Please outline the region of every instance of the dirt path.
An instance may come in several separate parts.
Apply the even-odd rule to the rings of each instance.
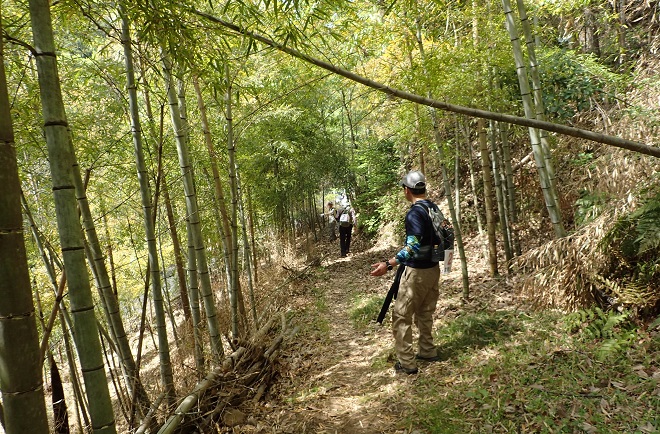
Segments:
[[[390,311],[382,327],[371,319],[367,325],[355,326],[350,314],[356,311],[358,295],[363,294],[368,297],[384,296],[393,278],[393,272],[379,278],[369,277],[370,265],[393,253],[396,246],[361,246],[358,240],[352,247],[353,253],[346,258],[339,258],[338,246],[328,245],[320,247],[325,258],[319,271],[305,283],[305,291],[291,303],[295,306],[302,306],[300,332],[290,346],[289,356],[283,362],[283,376],[273,390],[275,398],[270,400],[258,411],[261,422],[255,423],[255,430],[245,432],[282,433],[423,433],[403,428],[402,423],[412,411],[406,397],[417,382],[423,382],[426,376],[450,375],[451,361],[422,365],[418,375],[395,374],[393,369],[394,355]],[[449,318],[460,302],[460,289],[453,286],[460,284],[460,271],[456,270],[448,276],[442,276],[441,297],[435,317]],[[435,328],[442,322],[437,318]]]

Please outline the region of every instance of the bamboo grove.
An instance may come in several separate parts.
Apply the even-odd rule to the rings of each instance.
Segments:
[[[400,173],[416,167],[431,176],[455,227],[465,299],[470,297],[464,237],[482,238],[492,276],[534,245],[522,238],[534,224],[546,239],[564,239],[579,227],[569,210],[579,197],[563,186],[561,164],[576,159],[584,147],[601,146],[634,155],[640,188],[652,182],[657,165],[657,116],[632,99],[619,111],[617,97],[633,81],[627,72],[644,59],[638,47],[657,44],[648,9],[634,2],[592,4],[586,9],[572,3],[409,2],[203,2],[167,1],[105,2],[31,0],[27,2],[3,1],[0,7],[0,137],[0,380],[2,425],[7,433],[69,432],[67,415],[73,414],[82,432],[176,432],[180,417],[218,377],[240,367],[251,380],[266,369],[288,328],[274,320],[283,307],[275,303],[276,287],[262,271],[291,254],[302,238],[308,244],[321,240],[324,196],[340,188],[361,213],[362,231],[373,236],[382,224],[399,219],[401,207],[393,188]],[[157,350],[159,384],[144,383],[144,344],[150,338]],[[253,365],[240,360],[246,348],[279,326],[281,336],[263,349]],[[67,409],[57,383],[61,369],[71,385],[74,399]],[[184,352],[192,362],[184,368],[173,363],[173,354]],[[52,383],[53,410],[46,409],[44,382]],[[616,125],[637,125],[633,130],[610,130],[612,112]],[[178,335],[184,323],[191,342]],[[198,386],[181,389],[190,377]]]

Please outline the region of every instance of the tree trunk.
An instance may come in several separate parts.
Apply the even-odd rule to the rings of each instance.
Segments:
[[[0,270],[0,353],[0,389],[3,405],[0,409],[0,419],[6,433],[49,433],[49,428],[44,395],[38,334],[32,297],[27,257],[23,235],[23,221],[21,213],[21,190],[17,164],[12,121],[5,71],[3,37],[0,37],[0,168],[0,252],[2,263]],[[2,33],[1,8],[0,4],[0,33]]]
[[[601,57],[600,45],[597,24],[595,15],[591,7],[585,7],[583,11],[583,16],[584,24],[583,28],[584,34],[584,43],[583,41],[584,52],[590,54],[594,54],[597,58]]]
[[[537,120],[546,121],[545,110],[542,95],[541,82],[539,74],[539,69],[535,51],[535,43],[523,0],[516,0],[520,18],[525,38],[530,70],[530,74],[532,82],[535,115]],[[545,161],[545,165],[552,193],[557,206],[559,206],[559,200],[556,182],[556,175],[549,142],[548,132],[544,130],[539,130],[539,138]]]
[[[74,395],[74,401],[76,410],[76,414],[80,433],[83,433],[83,427],[88,427],[91,423],[89,419],[89,411],[88,406],[84,399],[81,382],[75,361],[75,357],[70,337],[72,328],[68,325],[71,321],[68,317],[67,311],[61,308],[59,314],[59,318],[65,349],[66,359],[68,364],[70,381],[71,382]]]
[[[210,158],[210,162],[213,178],[218,207],[222,218],[221,221],[223,232],[222,242],[225,252],[229,252],[231,247],[231,234],[228,211],[226,205],[226,200],[221,180],[217,162],[218,158],[213,143],[210,127],[208,120],[206,106],[204,102],[198,77],[193,75],[193,83],[197,98],[198,106],[200,113],[201,124],[204,138]]]
[[[460,188],[459,179],[460,181],[460,139],[457,130],[456,133],[455,140],[456,146],[455,145],[454,168],[454,201],[456,212],[457,221],[461,221],[461,213]]]
[[[493,196],[492,175],[490,167],[489,154],[486,135],[485,122],[482,118],[477,121],[477,129],[479,140],[482,170],[482,176],[484,187],[484,198],[486,214],[486,222],[488,238],[489,266],[491,278],[498,276],[497,252],[495,220],[493,205]]]
[[[248,213],[249,217],[249,221],[250,241],[252,256],[253,272],[254,284],[258,286],[258,270],[257,251],[255,241],[254,213],[252,205],[251,197],[251,193],[248,185],[246,188]]]
[[[225,113],[227,125],[227,139],[228,159],[231,199],[231,287],[230,296],[232,335],[232,339],[237,339],[239,335],[239,296],[238,292],[239,288],[238,281],[238,229],[237,224],[238,202],[238,196],[236,176],[235,155],[235,144],[233,139],[232,99],[231,79],[229,75],[229,67],[225,64],[226,93],[225,94]]]
[[[497,126],[491,122],[490,129],[491,153],[491,160],[494,183],[500,227],[503,238],[503,244],[505,253],[507,272],[510,271],[509,264],[513,256],[510,242],[509,231],[509,227],[505,205],[505,199],[502,187],[501,176],[500,161],[497,142]]]
[[[212,350],[213,358],[219,360],[223,356],[224,352],[222,345],[215,303],[212,291],[208,265],[202,233],[196,193],[194,183],[193,168],[191,162],[184,129],[181,123],[177,96],[171,70],[171,63],[167,55],[163,51],[163,69],[172,123],[177,145],[177,150],[186,199],[186,205],[192,229],[197,267],[201,284],[201,293],[205,309]]]
[[[192,226],[188,220],[185,228],[187,228],[188,250],[188,284],[191,308],[194,343],[194,350],[196,366],[196,371],[200,377],[204,371],[205,360],[204,355],[202,332],[202,319],[200,307],[198,283],[198,279],[193,231]]]
[[[209,159],[211,167],[213,184],[215,191],[214,197],[216,205],[214,210],[216,214],[216,222],[220,236],[223,255],[225,272],[227,283],[225,286],[227,293],[231,292],[232,284],[232,261],[230,217],[227,208],[225,195],[221,180],[217,162],[218,157],[214,147],[207,115],[207,112],[198,78],[193,75],[193,83],[196,94],[205,144],[209,153]]]
[[[470,183],[473,199],[474,209],[475,217],[476,215],[477,228],[479,235],[482,236],[484,232],[484,228],[481,215],[481,211],[479,204],[477,190],[477,185],[475,173],[473,166],[473,151],[468,122],[466,121],[464,125],[464,131],[467,154],[467,161],[470,178]]]
[[[118,298],[118,292],[117,285],[113,251],[112,238],[110,234],[105,203],[103,198],[100,198],[101,202],[101,211],[103,218],[105,233],[107,244],[106,248],[107,252],[108,262],[110,269],[110,274],[112,285],[112,291],[116,298]]]
[[[163,199],[165,203],[170,234],[173,243],[172,247],[174,252],[176,270],[179,286],[179,290],[182,307],[186,320],[190,320],[192,316],[186,279],[182,256],[182,250],[173,209],[169,193],[169,189],[166,176],[163,172],[162,182]]]
[[[619,20],[617,28],[618,44],[619,55],[618,59],[618,63],[621,67],[624,63],[626,58],[626,30],[627,26],[625,8],[626,0],[614,0],[615,10],[616,8],[618,12]]]
[[[463,301],[469,301],[469,285],[467,263],[462,238],[461,226],[459,222],[452,198],[452,190],[446,166],[441,135],[440,134],[436,110],[431,108],[429,109],[432,121],[435,142],[438,148],[440,162],[443,180],[444,190],[454,229],[454,233],[461,263],[463,291]],[[426,67],[426,61],[421,32],[421,22],[417,19],[416,41],[419,49],[423,68],[427,76]]]
[[[160,268],[158,256],[158,249],[154,226],[155,213],[152,204],[151,194],[148,180],[149,178],[144,158],[142,140],[142,129],[139,116],[139,111],[129,24],[124,7],[120,4],[120,13],[122,20],[122,43],[124,47],[124,57],[127,76],[127,83],[130,121],[134,147],[137,173],[140,189],[143,212],[143,221],[148,251],[148,262],[150,272],[158,342],[158,349],[160,364],[160,375],[163,389],[166,394],[169,403],[173,405],[176,399],[169,345],[160,275]],[[143,414],[147,414],[150,404],[143,410]]]
[[[79,222],[76,203],[74,174],[75,156],[69,132],[60,88],[50,14],[50,3],[46,0],[29,0],[30,12],[35,48],[37,52],[36,60],[40,89],[45,133],[52,178],[58,228],[69,290],[69,298],[74,321],[74,333],[88,398],[92,427],[94,433],[116,433],[114,414],[109,393],[94,310],[94,302],[89,282],[89,276],[86,268],[82,228]]]
[[[342,87],[341,91],[342,99],[342,104],[344,109],[346,113],[346,117],[348,121],[351,143],[351,149],[357,149],[357,140],[355,132],[355,128],[354,124],[349,107],[346,101],[345,91]]]
[[[179,350],[181,345],[177,330],[177,325],[176,320],[174,314],[174,309],[172,306],[171,293],[168,282],[167,276],[165,272],[165,268],[164,257],[162,246],[162,241],[159,237],[159,256],[163,262],[164,278],[164,292],[163,290],[165,305],[164,303],[165,309],[171,324],[173,337],[176,345]]]
[[[533,127],[529,127],[529,132],[531,144],[535,160],[546,207],[548,211],[553,229],[556,237],[563,237],[566,233],[562,222],[561,213],[556,200],[557,195],[552,187],[546,165],[546,158],[540,143],[539,130]],[[527,71],[524,63],[522,50],[520,46],[520,42],[514,20],[513,12],[509,0],[502,0],[505,16],[506,26],[510,36],[523,104],[526,118],[531,119],[536,119],[529,83]]]
[[[73,177],[75,185],[78,207],[82,216],[84,229],[88,240],[85,244],[85,253],[89,260],[91,269],[95,277],[101,301],[110,329],[113,342],[116,346],[121,360],[123,372],[127,386],[131,390],[135,389],[136,402],[139,406],[140,411],[148,411],[150,405],[148,397],[137,373],[135,363],[122,319],[118,300],[113,290],[107,270],[104,256],[86,195],[86,184],[81,177],[77,162],[73,168]]]
[[[160,184],[162,189],[163,200],[165,204],[172,243],[181,299],[181,304],[186,320],[191,319],[188,291],[186,283],[186,276],[182,258],[182,247],[178,233],[174,211],[170,197],[166,174],[162,169],[162,165],[159,165],[159,172],[156,176],[161,180]],[[145,106],[148,122],[152,137],[157,138],[158,145],[156,150],[160,158],[162,158],[163,136],[163,115],[161,106],[161,113],[158,132],[156,131],[149,90],[149,86],[145,83],[143,91],[145,102]],[[146,73],[142,70],[142,76],[145,77]]]
[[[242,229],[241,231],[242,235],[244,255],[244,260],[247,278],[249,295],[254,326],[253,329],[258,330],[259,326],[256,308],[256,302],[254,292],[254,288],[252,276],[251,255],[250,253],[251,249],[247,234],[248,229],[246,223],[245,210],[243,204],[240,179],[238,175],[238,169],[237,172],[237,184],[240,201],[238,202]]]
[[[513,171],[511,162],[510,149],[508,138],[508,124],[500,124],[501,141],[502,145],[502,158],[505,174],[505,186],[504,188],[509,222],[511,242],[514,254],[520,256],[521,250],[517,229],[518,219],[515,184],[513,178]]]

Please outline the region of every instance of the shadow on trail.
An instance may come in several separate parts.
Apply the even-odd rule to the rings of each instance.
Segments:
[[[451,359],[469,351],[486,347],[506,341],[513,335],[522,330],[514,313],[503,311],[488,312],[482,311],[475,313],[470,313],[452,320],[444,327],[439,328],[436,332],[436,342],[444,359]]]

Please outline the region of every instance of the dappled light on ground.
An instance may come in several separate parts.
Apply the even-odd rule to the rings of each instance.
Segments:
[[[376,299],[378,308],[390,286],[393,273],[378,277],[369,276],[372,264],[392,255],[398,250],[396,245],[381,242],[373,246],[367,245],[359,236],[354,239],[349,256],[342,258],[335,243],[327,243],[316,247],[323,260],[313,273],[315,277],[299,282],[304,288],[296,288],[289,304],[300,310],[293,321],[300,321],[300,334],[289,345],[282,369],[282,381],[274,387],[272,399],[266,404],[257,408],[259,418],[274,431],[260,430],[259,424],[242,432],[339,433],[413,433],[412,427],[405,427],[404,420],[412,415],[408,400],[417,386],[429,379],[446,382],[450,387],[459,381],[454,374],[452,365],[473,333],[496,327],[500,324],[476,323],[466,329],[465,342],[453,341],[445,342],[446,348],[441,349],[447,360],[435,363],[420,363],[419,375],[394,374],[393,365],[395,361],[390,311],[383,325],[375,324],[375,316],[356,319],[353,313],[363,308],[365,298]],[[454,318],[462,307],[461,294],[460,262],[456,259],[452,273],[441,277],[441,296],[436,314],[435,329],[441,328]],[[495,295],[497,283],[484,278],[489,284],[481,290],[476,283],[476,295],[480,300],[474,307],[494,301],[492,296],[480,298],[488,294]],[[495,337],[486,333],[484,341]]]

